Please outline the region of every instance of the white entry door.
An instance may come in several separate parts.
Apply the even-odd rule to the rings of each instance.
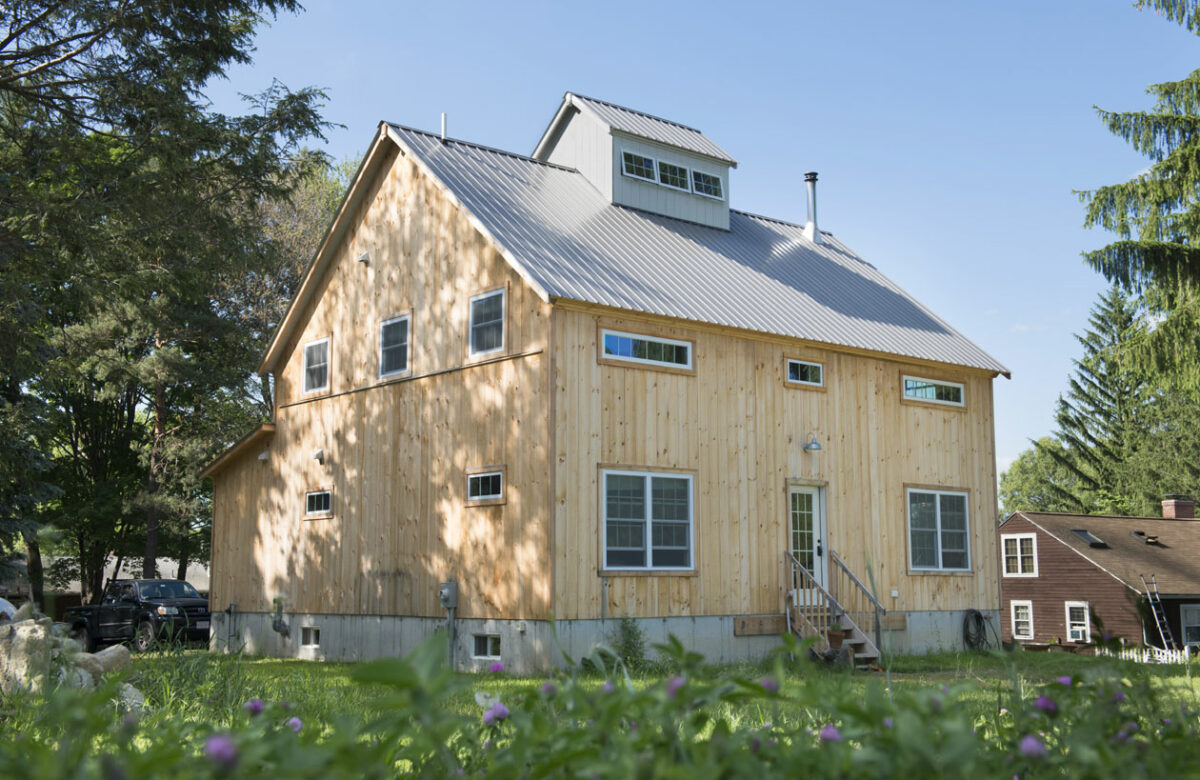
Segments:
[[[791,551],[801,565],[808,569],[819,584],[823,587],[827,587],[827,578],[825,524],[822,487],[792,487],[789,492],[789,502]]]

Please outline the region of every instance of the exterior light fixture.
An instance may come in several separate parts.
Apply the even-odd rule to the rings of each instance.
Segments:
[[[319,449],[313,452],[312,458],[322,465],[324,465],[325,461],[325,453],[323,449]]]
[[[804,452],[818,452],[822,450],[822,446],[815,436],[815,433],[810,433],[808,440],[801,445]]]

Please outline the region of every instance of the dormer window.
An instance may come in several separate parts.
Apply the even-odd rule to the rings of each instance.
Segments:
[[[623,170],[626,175],[654,182],[656,180],[655,169],[655,160],[638,154],[627,151],[623,153]]]
[[[720,177],[693,170],[692,175],[693,192],[698,194],[717,199],[724,199],[722,184]]]
[[[687,168],[660,161],[658,164],[659,176],[659,181],[662,185],[673,188],[682,190],[686,192],[690,191],[689,186],[689,172]]]

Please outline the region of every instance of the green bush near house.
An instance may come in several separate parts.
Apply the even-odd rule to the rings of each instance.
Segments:
[[[8,698],[1,705],[0,767],[7,778],[261,777],[603,777],[1013,777],[1191,776],[1200,759],[1197,685],[1186,667],[1150,668],[1103,659],[1025,654],[964,654],[894,659],[886,676],[835,672],[803,661],[804,649],[791,641],[768,663],[713,669],[676,642],[657,648],[673,673],[640,675],[622,663],[590,674],[575,669],[544,679],[457,675],[445,668],[443,647],[431,644],[410,657],[356,665],[256,660],[196,653],[165,653],[140,658],[129,680],[145,692],[150,710],[123,713],[112,704],[113,686],[93,692],[62,689]]]

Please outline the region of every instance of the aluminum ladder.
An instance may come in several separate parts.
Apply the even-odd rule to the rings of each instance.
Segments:
[[[1164,649],[1169,650],[1176,650],[1177,646],[1161,601],[1156,580],[1156,574],[1152,574],[1149,584],[1144,575],[1139,575],[1143,584],[1147,600],[1150,606]]]

